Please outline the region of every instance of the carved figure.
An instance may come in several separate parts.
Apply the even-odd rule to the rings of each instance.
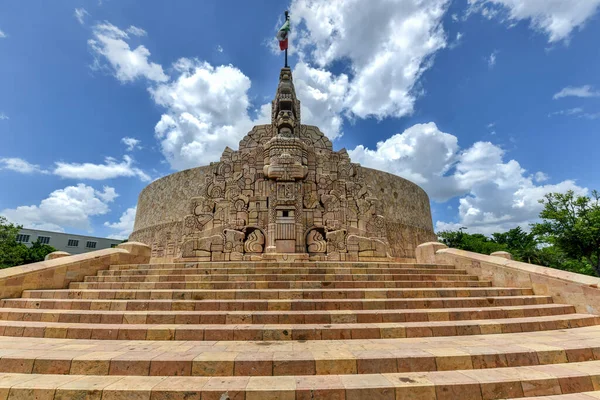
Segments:
[[[244,246],[244,233],[240,231],[231,229],[224,229],[224,234],[225,240],[223,253],[229,253],[229,261],[242,260],[243,256]]]
[[[237,230],[229,229],[224,230],[225,241],[224,246],[224,252],[235,252],[242,253],[244,247],[243,243],[244,237],[244,233]]]
[[[370,238],[353,235],[348,235],[347,242],[347,248],[349,253],[354,253],[359,256],[366,257],[375,257],[379,258],[388,257],[387,250],[387,244],[382,240],[374,238]]]
[[[346,235],[346,230],[338,230],[334,231],[326,232],[327,246],[327,253],[342,252],[346,252],[346,243],[345,239]]]
[[[223,236],[219,235],[214,235],[206,237],[198,238],[185,241],[182,247],[182,257],[210,257],[213,251],[223,251]]]
[[[244,251],[247,253],[262,253],[264,248],[265,238],[261,231],[255,228],[248,236],[244,244]]]
[[[315,229],[308,232],[307,239],[308,252],[312,254],[313,253],[325,253],[327,250],[327,243],[321,232]]]

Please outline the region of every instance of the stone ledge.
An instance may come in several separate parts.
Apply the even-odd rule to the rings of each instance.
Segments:
[[[600,314],[600,278],[593,277],[527,263],[450,248],[443,248],[436,251],[436,262],[450,264],[458,268],[465,269],[468,273],[477,275],[483,280],[491,280],[494,286],[528,287],[533,288],[535,294],[544,295],[551,295],[557,303],[573,304],[580,313]]]
[[[269,399],[292,400],[315,399],[426,399],[449,400],[457,398],[487,400],[503,398],[523,398],[529,396],[547,396],[590,392],[597,390],[600,377],[600,360],[556,365],[536,365],[525,367],[492,368],[477,370],[420,372],[349,375],[305,376],[218,376],[214,377],[138,376],[54,375],[0,373],[0,392],[10,394],[10,399],[32,398],[45,399],[86,398],[99,398],[98,393],[104,399],[208,399],[224,399],[223,394],[235,394],[235,398],[250,400]]]
[[[55,289],[66,288],[73,281],[81,281],[88,275],[94,275],[100,270],[107,269],[114,264],[147,263],[150,258],[150,247],[141,243],[129,242],[112,249],[105,249],[77,255],[67,256],[30,264],[8,268],[0,270],[0,298],[19,297],[24,290],[41,289]]]
[[[540,317],[504,318],[481,320],[472,320],[412,322],[317,324],[233,324],[227,325],[207,324],[109,324],[21,321],[0,321],[0,336],[108,340],[219,341],[249,341],[331,340],[350,339],[382,339],[482,335],[491,334],[559,330],[592,326],[598,324],[597,317],[587,314],[566,314]]]
[[[304,375],[361,374],[419,372],[484,369],[555,364],[566,366],[570,363],[600,360],[600,354],[595,337],[600,333],[600,326],[562,331],[554,331],[540,336],[537,332],[458,337],[412,338],[408,344],[405,339],[388,339],[383,344],[364,339],[298,343],[294,342],[265,343],[253,341],[227,342],[206,342],[184,341],[171,343],[166,351],[164,341],[128,341],[114,342],[81,339],[77,341],[78,348],[74,350],[72,339],[22,338],[17,345],[10,337],[0,337],[0,372],[5,372],[12,367],[19,365],[12,372],[32,374],[92,374],[105,376],[137,374],[141,376],[214,376],[220,374],[279,376],[300,374]],[[257,366],[253,372],[249,365]]]

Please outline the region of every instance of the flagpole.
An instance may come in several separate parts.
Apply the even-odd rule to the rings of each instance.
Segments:
[[[290,68],[288,66],[288,51],[289,43],[287,48],[286,46],[285,53],[285,63],[284,67],[286,68]],[[289,19],[289,11],[286,10],[285,13],[285,20],[288,21]],[[289,42],[289,36],[288,38],[288,44]]]

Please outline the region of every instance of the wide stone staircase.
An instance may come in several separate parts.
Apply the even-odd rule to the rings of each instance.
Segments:
[[[199,400],[268,399],[421,399],[454,400],[523,398],[540,396],[555,399],[600,399],[600,321],[595,315],[577,313],[572,305],[554,303],[550,296],[534,295],[532,288],[498,287],[451,265],[403,263],[325,262],[267,263],[259,262],[214,262],[210,263],[115,265],[65,289],[23,291],[22,297],[0,300],[0,399],[195,399]]]

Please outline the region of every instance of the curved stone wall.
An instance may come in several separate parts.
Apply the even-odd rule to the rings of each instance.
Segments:
[[[200,196],[204,183],[206,174],[210,171],[210,166],[202,166],[200,167],[184,170],[161,178],[151,183],[141,191],[138,200],[134,231],[131,237],[132,238],[140,231],[162,224],[174,222],[179,222],[185,215],[189,214],[190,198]]]
[[[134,230],[129,240],[145,243],[153,247],[153,261],[168,261],[174,257],[182,230],[182,219],[190,213],[190,198],[201,195],[206,175],[211,169],[208,165],[178,172],[164,177],[150,184],[139,194]],[[405,179],[382,171],[361,167],[365,181],[372,189],[374,194],[381,200],[386,226],[387,237],[394,257],[405,258],[414,258],[414,250],[418,244],[435,240],[428,196],[419,186]]]

